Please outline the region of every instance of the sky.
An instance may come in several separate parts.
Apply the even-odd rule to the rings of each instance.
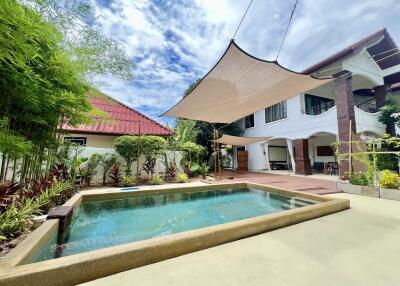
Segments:
[[[158,117],[181,99],[185,90],[189,84],[205,75],[218,60],[228,45],[250,0],[177,0],[173,1],[159,0],[92,0],[95,8],[96,23],[103,33],[121,43],[136,66],[134,81],[124,81],[108,76],[103,78],[99,89],[109,95],[160,122],[172,124],[173,118]],[[296,71],[300,71],[378,30],[386,27],[396,42],[400,45],[400,0],[299,0],[283,47],[279,57],[279,64]],[[247,52],[257,57],[268,60],[275,60],[295,0],[254,0],[235,38],[235,42]]]

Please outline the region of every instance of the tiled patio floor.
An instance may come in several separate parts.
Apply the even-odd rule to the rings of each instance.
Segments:
[[[332,180],[328,180],[311,178],[307,177],[286,175],[270,174],[254,172],[241,173],[237,174],[229,171],[223,171],[223,177],[224,179],[220,182],[245,181],[274,186],[289,189],[313,193],[318,194],[323,194],[336,193],[336,182]],[[233,179],[228,179],[228,177],[233,177]],[[212,173],[209,175],[213,175]]]

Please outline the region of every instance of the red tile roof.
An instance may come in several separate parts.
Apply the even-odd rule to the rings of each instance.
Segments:
[[[102,95],[88,95],[88,99],[94,108],[104,111],[108,114],[109,118],[105,119],[103,118],[95,117],[95,121],[91,124],[74,127],[65,125],[62,129],[75,133],[114,135],[139,135],[139,124],[140,126],[140,134],[145,135],[157,135],[168,136],[173,135],[173,131],[135,110],[105,95],[101,94]]]

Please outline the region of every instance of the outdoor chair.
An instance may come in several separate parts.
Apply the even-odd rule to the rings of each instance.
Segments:
[[[313,167],[314,171],[318,173],[322,173],[324,169],[324,163],[322,162],[314,162]]]
[[[331,162],[333,163],[329,163],[328,172],[331,175],[338,175],[339,171],[338,173],[338,163],[336,162]]]

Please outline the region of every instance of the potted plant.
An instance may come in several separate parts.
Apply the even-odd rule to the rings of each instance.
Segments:
[[[380,194],[381,198],[389,199],[394,200],[400,200],[400,189],[399,191],[400,183],[400,177],[398,174],[390,172],[389,170],[384,170],[382,173],[382,178],[381,176],[380,183],[381,187],[380,190]]]

